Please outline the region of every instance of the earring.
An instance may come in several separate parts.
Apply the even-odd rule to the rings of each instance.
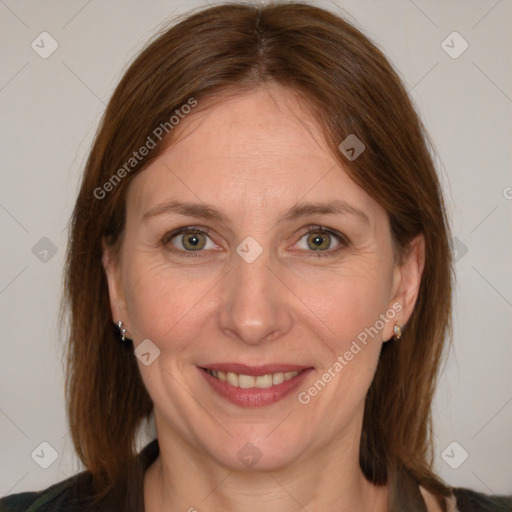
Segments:
[[[127,341],[126,334],[126,330],[123,326],[123,322],[122,321],[118,321],[118,322],[116,325],[120,339],[121,342],[124,343]]]
[[[401,339],[402,333],[401,325],[395,324],[393,328],[394,336],[395,337],[393,337],[395,341],[399,341]]]

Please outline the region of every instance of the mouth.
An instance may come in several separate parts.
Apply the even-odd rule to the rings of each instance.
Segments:
[[[251,389],[255,388],[262,389],[266,389],[292,379],[300,373],[299,371],[281,372],[271,373],[255,376],[211,369],[206,368],[205,371],[212,376],[222,382],[227,382],[230,386],[246,389]]]
[[[255,367],[230,363],[226,364],[209,365],[204,367],[198,367],[209,385],[215,392],[236,405],[247,407],[261,407],[281,400],[293,391],[314,368],[294,365],[270,365]]]

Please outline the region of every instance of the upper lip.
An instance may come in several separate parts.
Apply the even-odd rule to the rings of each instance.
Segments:
[[[305,365],[281,364],[271,364],[256,366],[249,366],[244,364],[234,363],[215,363],[201,366],[201,368],[213,370],[253,376],[258,376],[268,374],[292,372],[295,371],[300,371],[312,367]]]

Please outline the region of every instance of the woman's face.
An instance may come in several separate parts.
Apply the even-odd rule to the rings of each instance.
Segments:
[[[105,254],[114,320],[122,320],[137,349],[139,367],[145,385],[153,401],[159,438],[174,438],[195,452],[230,468],[253,467],[270,471],[347,444],[358,448],[365,397],[374,374],[383,341],[393,337],[393,323],[405,324],[413,308],[422,265],[417,247],[401,267],[394,265],[389,222],[385,211],[353,181],[327,149],[312,117],[289,92],[274,85],[232,98],[180,121],[178,141],[130,183],[127,199],[126,228],[118,261]]]

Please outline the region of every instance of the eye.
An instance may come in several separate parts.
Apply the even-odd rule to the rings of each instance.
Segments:
[[[313,226],[308,229],[307,233],[300,238],[296,245],[298,249],[305,250],[310,252],[313,251],[317,254],[323,252],[328,253],[332,253],[336,252],[343,247],[347,245],[347,239],[342,235],[331,230],[318,226]]]
[[[164,237],[164,243],[172,245],[175,248],[180,251],[196,252],[200,252],[204,249],[214,249],[216,246],[205,231],[194,227],[185,227],[168,234]]]

